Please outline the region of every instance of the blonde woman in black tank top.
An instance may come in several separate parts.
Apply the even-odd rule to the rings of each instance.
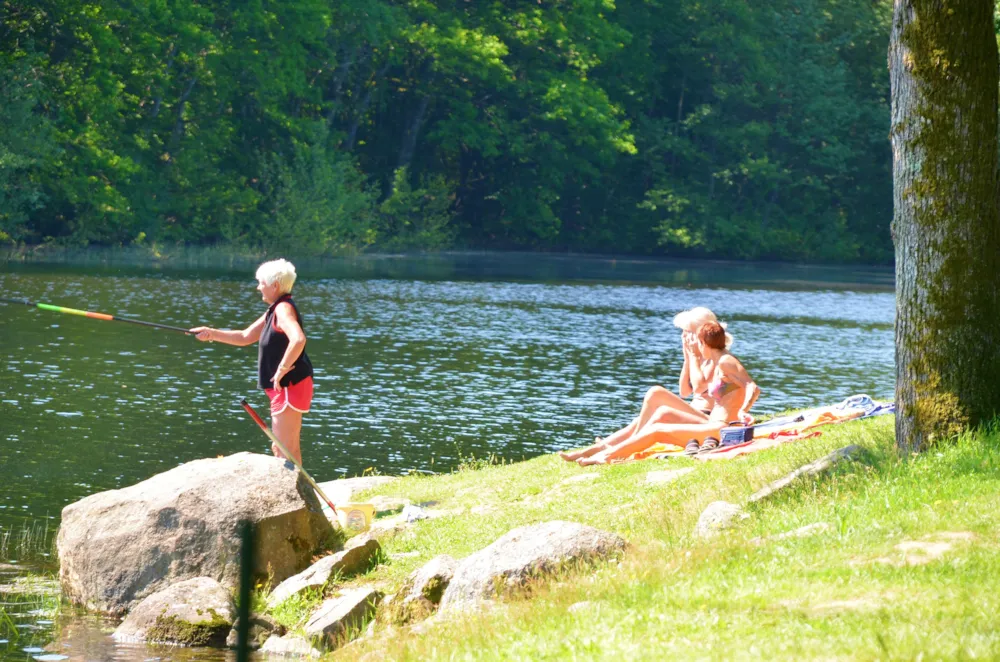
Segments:
[[[297,307],[289,294],[296,279],[295,268],[290,262],[280,259],[264,263],[257,269],[258,290],[268,307],[267,312],[244,330],[223,330],[202,326],[190,329],[199,340],[220,342],[236,346],[245,346],[259,342],[258,361],[258,386],[264,389],[271,401],[272,431],[301,465],[301,438],[302,414],[309,410],[313,392],[312,365],[304,350],[306,340]],[[284,457],[276,446],[272,444],[272,451],[276,457]]]

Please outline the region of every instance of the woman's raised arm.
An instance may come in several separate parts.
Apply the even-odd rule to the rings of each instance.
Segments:
[[[201,341],[214,341],[236,346],[246,346],[259,341],[264,325],[266,314],[256,320],[253,324],[242,330],[222,330],[204,326],[192,328],[190,332],[196,334],[196,338]]]

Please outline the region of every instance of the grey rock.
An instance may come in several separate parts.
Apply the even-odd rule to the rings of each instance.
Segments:
[[[271,635],[260,649],[260,652],[275,655],[306,657],[317,658],[321,657],[322,652],[313,647],[310,641],[303,637],[294,635],[281,636],[277,635]]]
[[[717,501],[708,505],[699,517],[695,530],[695,535],[702,538],[708,538],[714,536],[720,531],[732,527],[736,521],[747,517],[741,506],[724,501]]]
[[[369,534],[362,534],[348,540],[342,551],[324,557],[302,572],[285,580],[274,589],[268,597],[268,608],[274,608],[286,599],[311,587],[324,587],[334,574],[345,575],[353,574],[368,567],[381,549],[377,540]]]
[[[229,457],[195,460],[127,488],[95,494],[64,508],[57,543],[60,565],[60,581],[65,596],[72,602],[113,615],[122,615],[144,598],[182,579],[211,577],[233,590],[239,582],[240,523],[247,519],[255,525],[255,579],[266,579],[269,573],[278,582],[306,567],[314,554],[326,548],[335,530],[322,514],[316,496],[302,475],[290,464],[273,457],[240,452]]]
[[[115,631],[113,637],[116,641],[129,642],[157,642],[187,645],[222,645],[233,623],[235,609],[231,593],[216,580],[206,577],[198,577],[174,584],[142,600]]]
[[[759,490],[747,499],[751,503],[760,501],[780,491],[800,478],[808,476],[815,476],[830,469],[843,461],[853,459],[863,453],[863,449],[855,444],[834,451],[827,455],[803,466]]]
[[[407,578],[398,592],[388,599],[384,607],[387,621],[400,625],[407,624],[427,617],[437,608],[458,566],[457,560],[447,555],[440,555],[433,558]]]
[[[376,514],[384,514],[402,511],[405,507],[410,505],[410,500],[403,498],[380,496],[375,496],[368,500],[374,507]]]
[[[248,636],[248,645],[251,650],[258,650],[273,633],[281,636],[286,633],[286,629],[271,617],[265,614],[251,614]],[[226,646],[232,649],[236,649],[238,642],[238,630],[242,619],[237,618],[226,640]]]
[[[431,517],[423,508],[413,505],[408,505],[402,509],[402,515],[407,523],[411,523]]]
[[[580,524],[562,521],[552,521],[514,529],[487,547],[462,560],[442,598],[441,609],[446,610],[465,603],[488,600],[522,590],[531,582],[567,566],[603,559],[621,552],[627,545],[626,541],[615,534]]]
[[[331,649],[336,649],[362,633],[363,628],[371,620],[382,597],[380,592],[372,588],[347,589],[339,597],[324,601],[305,625],[305,634],[312,639],[321,638],[325,645]]]

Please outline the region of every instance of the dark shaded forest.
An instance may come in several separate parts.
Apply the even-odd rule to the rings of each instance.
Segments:
[[[544,0],[99,0],[0,0],[0,243],[78,245],[223,245],[319,255],[370,250],[506,249],[824,262],[891,263],[892,188],[886,53],[892,7],[888,0]]]

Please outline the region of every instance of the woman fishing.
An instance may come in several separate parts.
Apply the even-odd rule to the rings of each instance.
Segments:
[[[237,346],[245,346],[258,342],[258,387],[263,389],[270,400],[273,433],[301,466],[300,437],[303,413],[308,412],[313,394],[313,368],[304,350],[306,338],[301,325],[301,317],[290,293],[297,278],[293,264],[283,259],[261,263],[256,272],[257,288],[268,307],[267,312],[244,330],[223,330],[202,326],[189,329],[199,340],[220,342]],[[272,451],[276,457],[286,457],[276,445],[272,443]]]

